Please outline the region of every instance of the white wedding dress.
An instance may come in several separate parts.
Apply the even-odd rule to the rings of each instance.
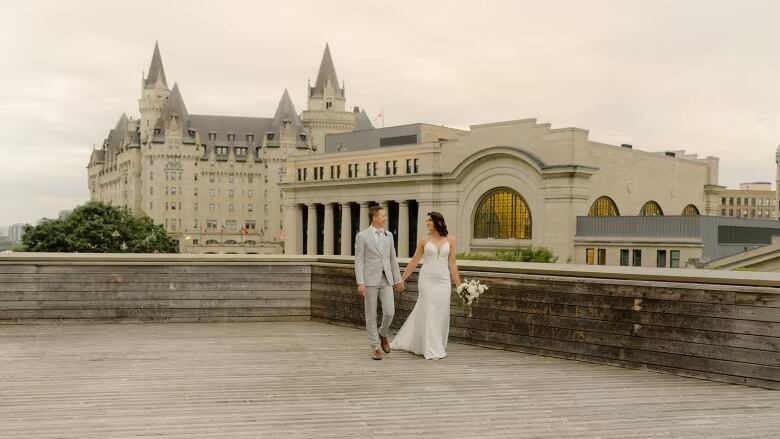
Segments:
[[[445,358],[449,328],[451,284],[448,264],[449,254],[449,242],[443,243],[439,249],[433,242],[428,241],[424,246],[424,262],[418,276],[418,299],[408,318],[404,323],[391,344],[391,348],[407,351],[423,356],[427,359]]]

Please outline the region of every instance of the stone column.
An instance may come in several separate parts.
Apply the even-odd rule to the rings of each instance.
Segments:
[[[428,232],[426,224],[426,221],[428,213],[434,210],[433,207],[433,203],[430,201],[426,201],[418,200],[418,217],[417,234],[416,241],[428,238]]]
[[[398,236],[398,257],[409,257],[409,206],[407,200],[399,201]]]
[[[342,209],[341,228],[341,256],[348,256],[352,254],[351,247],[352,238],[351,233],[351,202],[341,202]]]
[[[307,255],[317,255],[317,219],[316,210],[317,204],[312,203],[307,205],[308,209],[307,239]]]
[[[385,211],[386,215],[386,221],[384,225],[384,228],[389,229],[390,222],[390,218],[389,201],[383,201],[380,203],[380,207]]]
[[[369,225],[368,213],[369,207],[369,202],[360,202],[360,215],[359,226],[360,224],[359,230],[361,231],[366,229]]]
[[[298,255],[303,254],[303,247],[302,243],[303,234],[302,205],[296,204],[284,204],[284,225],[283,229],[286,235],[285,240],[285,246],[284,250],[285,254]]]
[[[324,237],[323,235],[324,243],[323,250],[325,255],[334,255],[334,214],[333,210],[335,206],[329,202],[324,204]]]

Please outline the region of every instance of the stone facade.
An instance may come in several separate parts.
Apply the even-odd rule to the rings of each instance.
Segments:
[[[309,88],[307,109],[301,116],[297,112],[286,89],[282,95],[273,117],[238,117],[190,114],[177,83],[169,89],[159,49],[156,44],[148,74],[143,80],[139,105],[140,119],[122,115],[99,149],[93,151],[88,166],[88,181],[91,198],[147,214],[157,223],[165,225],[170,234],[180,242],[180,251],[186,253],[282,253],[286,232],[283,222],[283,198],[278,185],[286,179],[286,162],[291,156],[311,155],[324,150],[325,134],[352,131],[357,119],[366,117],[364,111],[345,111],[345,94],[343,85],[339,86],[329,48],[325,49],[315,86]]]
[[[699,158],[681,151],[654,153],[636,150],[629,145],[615,146],[592,141],[585,129],[573,128],[554,129],[533,119],[470,126],[467,131],[428,126],[422,131],[436,131],[435,135],[423,136],[414,144],[330,153],[315,157],[295,157],[287,162],[287,173],[292,179],[282,185],[285,202],[285,229],[295,231],[286,242],[286,252],[296,254],[350,254],[354,233],[368,224],[366,213],[371,203],[389,207],[389,229],[396,235],[399,256],[405,257],[413,253],[418,230],[423,230],[426,213],[439,210],[446,218],[450,232],[457,239],[458,251],[489,251],[535,245],[550,247],[562,262],[574,260],[575,218],[589,214],[603,199],[612,205],[614,215],[686,214],[718,214],[710,203],[712,192],[718,189],[718,158]],[[474,224],[492,220],[477,217],[479,209],[497,189],[511,195],[526,223],[513,229],[511,237],[477,231]],[[353,134],[365,137],[365,130]]]

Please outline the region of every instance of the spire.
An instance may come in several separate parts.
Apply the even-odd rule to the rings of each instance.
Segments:
[[[355,111],[355,122],[354,131],[372,130],[374,127],[369,117],[364,109],[361,109],[359,112]]]
[[[189,116],[187,110],[177,83],[175,83],[167,101],[166,105],[159,123],[165,128],[171,121],[171,116],[175,114],[178,116],[178,126],[182,128],[186,127]]]
[[[295,108],[287,89],[285,89],[278,105],[272,124],[274,130],[276,130],[282,126],[285,120],[288,120],[293,127],[297,129],[303,127],[301,120],[298,116]]]
[[[319,69],[317,78],[314,87],[310,87],[310,96],[323,96],[325,87],[329,82],[336,90],[337,97],[344,98],[344,88],[339,88],[339,84],[334,65],[329,48],[329,46],[326,42],[326,45]]]
[[[161,59],[158,43],[156,41],[151,64],[149,70],[148,75],[145,81],[145,87],[153,87],[155,83],[159,80],[167,87],[167,83],[163,66]]]

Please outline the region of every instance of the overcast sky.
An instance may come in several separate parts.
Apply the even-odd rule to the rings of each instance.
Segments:
[[[457,126],[533,117],[557,127],[574,126],[590,130],[591,139],[615,144],[630,143],[642,150],[686,149],[702,156],[720,156],[720,183],[732,187],[743,181],[775,181],[774,154],[780,139],[780,2],[698,0],[594,1],[324,1],[320,2],[276,1],[59,1],[4,1],[0,46],[0,226],[51,217],[88,199],[86,167],[93,144],[98,146],[123,112],[137,118],[142,71],[148,68],[155,40],[159,42],[169,85],[178,82],[190,113],[271,117],[284,89],[288,88],[298,111],[305,108],[307,79],[314,80],[325,43],[329,41],[339,79],[345,81],[348,104],[365,107],[372,118],[384,108],[387,125],[428,122]]]

